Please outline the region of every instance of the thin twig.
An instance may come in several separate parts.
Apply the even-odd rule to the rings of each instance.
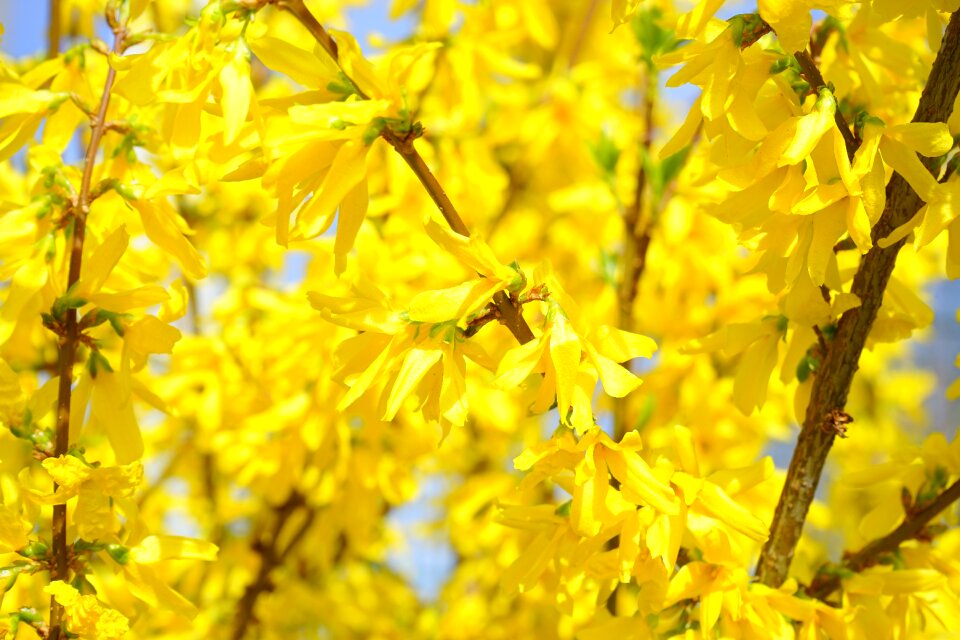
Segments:
[[[450,228],[459,235],[470,237],[470,232],[459,213],[426,163],[414,146],[414,140],[417,136],[413,133],[400,134],[386,127],[381,135],[401,156],[417,177],[434,202]],[[321,46],[339,66],[338,51],[336,43],[326,30],[309,11],[302,0],[278,0],[275,4],[295,16]],[[523,317],[520,306],[502,291],[494,295],[493,300],[500,313],[500,320],[522,345],[534,339],[534,334]],[[364,100],[369,98],[340,66],[345,77],[354,84],[355,93]]]
[[[593,18],[600,0],[590,0],[590,4],[588,5],[584,16],[581,22],[567,62],[567,68],[572,69],[575,65],[586,41],[589,29],[593,21]]]
[[[811,86],[812,92],[817,93],[819,89],[827,87],[827,84],[810,54],[806,51],[798,51],[793,55],[799,65],[803,76]],[[852,161],[856,151],[859,146],[859,142],[847,123],[838,106],[834,114],[835,122],[844,139],[848,157]]]
[[[71,205],[72,229],[68,274],[67,290],[78,282],[80,277],[86,221],[91,201],[91,183],[97,155],[105,130],[107,112],[116,75],[115,69],[111,65],[107,72],[105,84],[96,116],[92,122],[91,138],[86,151],[80,189],[76,201]],[[54,456],[65,456],[69,449],[69,434],[73,372],[77,348],[82,338],[75,307],[66,312],[65,330],[59,341],[59,369],[58,402]],[[52,527],[52,551],[54,560],[51,580],[66,580],[68,576],[67,511],[66,503],[53,506]],[[50,639],[57,640],[65,632],[62,627],[63,608],[51,596],[50,625]],[[108,16],[108,20],[114,28],[114,54],[121,55],[125,47],[126,28]]]
[[[846,558],[842,564],[843,569],[853,572],[858,572],[875,564],[882,555],[896,551],[903,542],[922,537],[927,524],[952,504],[960,499],[960,481],[956,481],[939,495],[923,509],[908,515],[896,529],[887,535],[871,542],[860,551]],[[806,590],[807,595],[823,600],[840,587],[841,577],[837,571],[829,574],[820,574]]]
[[[871,232],[875,245],[863,258],[855,275],[851,290],[861,301],[861,305],[843,313],[832,341],[814,380],[804,422],[770,529],[770,536],[762,551],[756,574],[765,585],[777,587],[785,580],[826,460],[839,429],[831,428],[830,422],[843,411],[860,356],[878,312],[899,251],[905,243],[906,237],[884,249],[875,243],[912,218],[923,204],[919,197],[899,174],[894,174],[887,187],[885,210]],[[960,12],[955,12],[951,18],[912,122],[946,122],[960,88]],[[922,161],[929,171],[937,160],[924,157]]]

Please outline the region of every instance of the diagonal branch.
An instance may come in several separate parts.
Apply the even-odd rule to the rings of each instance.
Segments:
[[[875,245],[863,258],[854,278],[852,291],[861,301],[861,305],[844,313],[840,319],[834,339],[814,380],[804,422],[770,530],[770,536],[761,554],[756,573],[762,583],[778,587],[785,579],[825,462],[838,431],[835,418],[842,415],[859,359],[883,299],[885,288],[895,265],[898,252],[906,241],[906,237],[884,249],[877,246],[876,242],[913,217],[924,203],[899,174],[894,174],[887,186],[885,210],[871,232]],[[960,11],[952,15],[912,122],[946,122],[960,88]],[[936,159],[923,158],[923,162],[929,171]]]
[[[803,76],[811,86],[812,90],[816,92],[828,86],[819,69],[807,51],[798,51],[793,55],[799,65]],[[843,136],[848,157],[852,162],[859,143],[838,107],[834,114],[835,124]]]
[[[456,208],[414,145],[415,134],[400,134],[385,127],[381,135],[396,151],[404,160],[420,181],[451,229],[459,235],[470,237],[470,232]],[[310,12],[302,0],[277,0],[272,3],[292,14],[311,34],[338,66],[345,77],[353,83],[358,96],[364,99],[370,99],[348,75],[339,64],[337,44],[325,29]],[[511,332],[520,344],[524,344],[532,340],[535,336],[523,317],[519,303],[502,291],[494,296],[493,300],[500,314],[501,321]]]
[[[845,559],[842,565],[844,569],[855,572],[860,571],[874,564],[881,555],[896,551],[903,542],[921,537],[927,524],[952,504],[960,499],[960,481],[956,481],[939,495],[923,509],[910,515],[893,531],[884,537],[874,540],[857,553]],[[807,595],[822,600],[840,587],[841,576],[834,573],[823,579],[816,579],[807,590]]]

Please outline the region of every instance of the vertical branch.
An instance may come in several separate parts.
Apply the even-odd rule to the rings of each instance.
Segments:
[[[646,158],[649,154],[653,140],[655,96],[657,77],[656,71],[648,66],[644,75],[642,117],[644,129],[633,200],[623,213],[624,235],[624,245],[621,266],[621,278],[618,284],[618,326],[625,331],[635,331],[635,321],[633,309],[639,287],[639,283],[646,265],[646,259],[651,239],[650,221],[644,218],[644,202],[647,186]],[[618,442],[629,429],[628,396],[616,400],[614,404],[614,439]]]
[[[69,210],[70,219],[69,234],[69,260],[67,290],[78,282],[80,277],[86,222],[91,200],[91,183],[97,155],[106,128],[106,117],[116,73],[113,67],[108,66],[107,75],[98,110],[92,122],[91,136],[85,156],[80,190]],[[67,310],[63,334],[59,338],[59,374],[56,429],[54,456],[65,456],[69,449],[69,433],[73,372],[80,335],[76,308]],[[52,580],[68,580],[67,504],[58,504],[53,506],[52,525],[52,551],[53,555]],[[63,608],[51,597],[50,624],[50,639],[55,640],[65,635],[62,625]],[[125,49],[126,27],[107,15],[114,32],[113,52],[119,55]]]
[[[590,27],[593,22],[593,18],[599,3],[599,0],[590,0],[581,22],[567,61],[567,65],[568,69],[574,67],[585,44]]]
[[[651,241],[649,220],[645,220],[643,215],[647,184],[646,160],[653,143],[655,96],[657,73],[651,65],[646,65],[642,81],[643,98],[639,113],[643,123],[643,135],[640,146],[640,154],[634,190],[634,198],[624,210],[622,216],[624,228],[624,245],[621,263],[621,278],[618,284],[618,325],[623,331],[635,331],[635,320],[633,309],[642,275],[645,269],[647,252]],[[613,437],[618,443],[630,429],[630,394],[613,400]],[[616,583],[606,602],[607,610],[613,615],[617,615],[617,601],[620,584]],[[618,535],[607,542],[607,550],[619,548],[620,540]],[[616,489],[621,485],[617,478],[611,476],[610,483]]]
[[[762,551],[756,573],[761,582],[777,587],[785,580],[828,454],[835,438],[849,418],[844,412],[845,403],[864,346],[883,299],[885,288],[895,265],[897,254],[905,242],[905,238],[887,248],[873,247],[864,257],[854,277],[852,291],[861,301],[861,305],[844,313],[839,322],[836,334],[815,377],[804,422],[770,530],[770,536]],[[960,12],[955,12],[952,16],[912,122],[946,122],[960,88]],[[872,231],[874,243],[911,219],[923,204],[919,197],[899,174],[894,174],[887,186],[885,210]],[[929,171],[937,160],[923,157],[924,164]]]
[[[61,8],[62,0],[50,0],[49,7],[49,20],[47,34],[47,43],[48,45],[47,58],[55,58],[59,53],[60,42],[62,35],[62,21]]]
[[[294,490],[286,501],[274,509],[276,516],[273,529],[267,539],[260,538],[254,541],[254,549],[260,556],[260,564],[256,577],[247,586],[237,606],[232,636],[233,640],[242,640],[250,629],[256,622],[255,605],[260,594],[271,591],[274,587],[270,577],[273,570],[282,565],[287,556],[302,540],[304,536],[312,525],[317,513],[316,509],[307,504],[304,496]],[[302,507],[308,510],[304,520],[284,548],[280,548],[280,540],[283,529],[296,510]]]

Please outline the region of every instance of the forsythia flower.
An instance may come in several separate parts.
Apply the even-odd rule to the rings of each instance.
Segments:
[[[64,608],[68,631],[84,640],[112,640],[123,638],[129,630],[128,619],[120,613],[103,605],[92,595],[81,595],[76,589],[58,579],[45,587],[44,591],[53,597]]]

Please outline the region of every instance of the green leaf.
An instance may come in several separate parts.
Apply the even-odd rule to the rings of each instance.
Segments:
[[[129,554],[130,550],[129,548],[119,544],[109,544],[104,548],[110,557],[120,565],[126,565],[129,561]]]
[[[598,141],[590,147],[592,155],[595,161],[603,171],[606,177],[611,177],[614,175],[621,151],[616,145],[612,137],[603,131]]]
[[[662,53],[666,53],[675,49],[679,41],[675,38],[675,33],[661,24],[662,12],[659,7],[638,10],[634,15],[631,25],[634,35],[641,48],[641,58],[649,70],[655,70],[654,57]]]

